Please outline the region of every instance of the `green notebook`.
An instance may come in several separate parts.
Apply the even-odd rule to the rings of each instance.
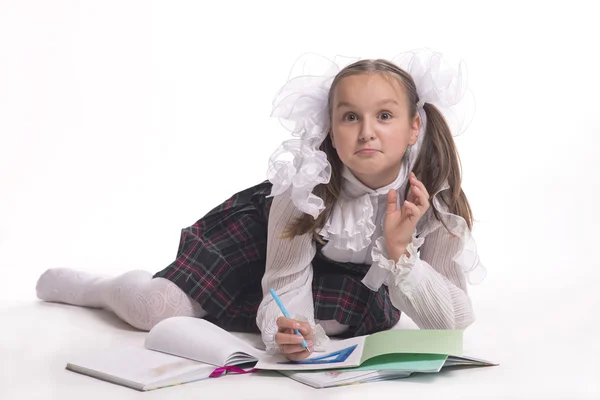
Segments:
[[[393,354],[386,354],[369,359],[357,367],[340,369],[339,371],[353,370],[354,371],[402,371],[413,372],[432,373],[439,372],[446,362],[449,356],[442,354],[419,354],[407,353],[401,354],[395,353]]]
[[[294,371],[278,371],[282,374],[294,380],[316,388],[323,388],[393,379],[407,378],[417,373],[437,373],[443,368],[460,365],[481,366],[498,365],[487,361],[471,358],[432,354],[416,354],[404,353],[402,354],[388,354],[369,359],[359,367],[328,370]]]
[[[369,359],[363,363],[358,367],[340,369],[336,371],[402,371],[414,373],[434,373],[438,372],[443,368],[458,366],[495,366],[499,364],[476,358],[465,356],[457,356],[438,354],[413,354],[407,353],[405,354],[387,354]]]
[[[297,361],[289,361],[282,355],[276,355],[261,357],[256,366],[257,369],[274,370],[291,370],[298,371],[355,368],[359,367],[365,369],[398,368],[409,363],[412,371],[417,366],[424,370],[438,370],[446,361],[447,356],[462,356],[462,350],[463,330],[389,330],[369,335],[331,342],[326,352],[313,354],[305,360]]]

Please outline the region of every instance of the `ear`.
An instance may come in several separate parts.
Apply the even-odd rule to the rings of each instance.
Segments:
[[[328,133],[329,136],[333,147],[335,149],[336,147],[334,139],[334,136],[331,129]]]
[[[410,145],[414,145],[417,141],[421,125],[421,119],[418,113],[417,113],[411,123],[409,142]]]

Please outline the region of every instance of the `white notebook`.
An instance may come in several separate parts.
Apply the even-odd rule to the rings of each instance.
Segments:
[[[67,364],[67,369],[110,382],[118,384],[142,391],[152,390],[208,378],[211,373],[215,370],[215,366],[154,351],[141,347],[122,348],[78,357]]]
[[[360,370],[358,371],[346,370],[344,371],[311,371],[307,372],[299,371],[280,371],[280,373],[294,380],[318,389],[374,382],[385,380],[390,380],[410,377],[412,374],[411,372],[387,370],[377,371],[370,371]]]
[[[151,390],[206,379],[219,367],[240,365],[248,363],[255,363],[265,352],[255,348],[245,341],[202,319],[183,317],[173,317],[160,322],[148,334],[143,347],[127,347],[77,356],[67,364],[66,369],[96,378],[142,391]]]

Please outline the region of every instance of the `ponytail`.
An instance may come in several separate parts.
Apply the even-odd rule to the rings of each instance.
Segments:
[[[414,166],[413,171],[418,178],[424,185],[431,197],[441,189],[446,180],[450,190],[442,192],[439,196],[440,200],[447,206],[449,212],[461,216],[465,220],[470,231],[473,220],[472,211],[466,196],[461,187],[461,177],[460,160],[452,134],[443,116],[433,104],[425,103],[423,107],[427,118],[427,123],[425,135],[419,154]],[[431,207],[436,218],[448,229],[441,219],[438,210]],[[405,197],[408,193],[408,188]]]

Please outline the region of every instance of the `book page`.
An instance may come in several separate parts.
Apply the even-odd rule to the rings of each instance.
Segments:
[[[353,371],[402,371],[426,373],[434,373],[438,372],[446,365],[447,355],[434,354],[406,353],[392,353],[379,356],[368,359],[358,367],[352,368]]]
[[[283,371],[284,370],[294,370],[298,371],[307,370],[313,370],[336,369],[348,367],[355,367],[359,365],[364,346],[365,336],[351,338],[337,341],[330,341],[326,351],[311,354],[307,359],[294,362],[287,360],[283,354],[267,355],[256,364],[255,368],[259,369]]]
[[[307,371],[303,372],[293,371],[282,371],[281,374],[295,380],[316,388],[322,388],[335,386],[363,381],[367,381],[376,375],[370,371]]]
[[[462,355],[462,349],[463,332],[459,330],[389,330],[376,333],[367,337],[365,341],[365,348],[362,355],[361,364],[371,358],[386,354],[401,353],[435,354],[454,355]]]
[[[203,319],[190,317],[172,317],[158,323],[147,335],[145,344],[147,348],[158,351],[218,366],[233,365],[227,363],[228,359],[236,353],[242,353],[240,357],[236,357],[236,364],[258,360],[265,352],[256,349],[244,341],[211,323]]]
[[[207,378],[215,368],[211,365],[150,350],[140,347],[125,347],[95,353],[78,355],[68,364],[66,368],[81,372],[80,366],[87,370],[97,372],[101,374],[82,372],[94,376],[102,375],[106,378],[111,377],[145,386],[157,382],[171,379],[194,372],[200,374],[205,373]]]
[[[290,378],[315,388],[324,388],[371,382],[382,380],[405,378],[411,375],[409,372],[397,371],[309,371],[304,372],[288,371],[281,371],[280,373]]]
[[[449,356],[444,366],[445,367],[460,365],[488,366],[496,366],[500,364],[489,361],[471,357],[463,356],[457,357],[459,356]]]

